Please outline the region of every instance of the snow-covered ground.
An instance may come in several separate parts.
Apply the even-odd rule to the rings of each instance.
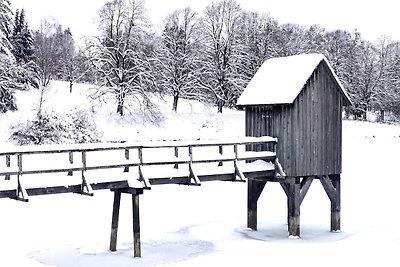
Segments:
[[[125,194],[122,198],[117,252],[109,252],[108,247],[111,224],[112,193],[108,191],[96,191],[92,198],[73,194],[33,197],[28,204],[6,199],[0,199],[0,266],[36,267],[51,266],[65,267],[114,266],[238,266],[246,265],[259,266],[271,265],[278,266],[298,265],[303,266],[400,266],[400,230],[398,224],[400,220],[398,189],[400,185],[400,126],[351,121],[344,121],[343,138],[342,211],[342,232],[330,233],[330,203],[319,181],[314,181],[301,207],[301,239],[289,239],[287,235],[286,214],[286,197],[278,184],[268,183],[259,201],[258,231],[252,231],[246,228],[246,185],[242,183],[216,182],[203,183],[201,187],[176,186],[172,185],[154,186],[141,197],[141,218],[142,258],[133,258],[132,251],[131,198]],[[105,107],[88,101],[85,93],[89,86],[83,85],[76,86],[73,94],[69,95],[67,83],[54,82],[51,90],[46,93],[45,107],[62,112],[77,107],[96,111],[96,120],[105,140],[116,141],[127,140],[188,139],[244,136],[244,112],[227,110],[222,114],[216,115],[215,109],[193,102],[182,101],[179,105],[177,114],[170,112],[171,104],[160,101],[165,118],[160,126],[139,123],[133,115],[122,119],[110,113]],[[10,124],[16,124],[35,114],[39,96],[36,91],[18,95],[20,112],[0,114],[0,145],[8,142]]]

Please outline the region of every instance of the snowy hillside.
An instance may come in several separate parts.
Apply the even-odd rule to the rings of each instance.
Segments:
[[[286,211],[286,198],[279,184],[268,183],[258,203],[258,232],[246,229],[246,185],[242,183],[216,182],[203,183],[201,187],[175,186],[154,186],[141,197],[141,218],[142,258],[132,258],[131,199],[127,196],[122,197],[117,253],[108,252],[113,194],[107,191],[96,191],[92,198],[75,194],[33,197],[28,204],[0,198],[0,266],[15,267],[34,267],[55,266],[59,267],[160,266],[246,266],[250,264],[254,266],[351,266],[399,266],[400,232],[398,225],[400,220],[398,190],[400,183],[400,126],[351,121],[344,121],[343,136],[342,215],[342,232],[330,233],[330,202],[319,182],[315,180],[301,207],[301,239],[291,239],[287,238]],[[66,113],[72,109],[82,109],[94,111],[97,124],[104,141],[179,139],[190,139],[244,136],[244,112],[225,110],[223,114],[216,114],[216,109],[194,102],[183,101],[179,103],[177,115],[169,110],[173,107],[169,100],[157,100],[165,118],[159,126],[145,124],[133,114],[123,118],[113,114],[114,106],[91,102],[87,96],[89,85],[76,85],[73,94],[69,94],[67,84],[55,81],[45,96],[44,108]],[[0,145],[9,143],[10,125],[16,125],[35,115],[39,97],[38,92],[31,91],[17,95],[19,111],[0,115]]]

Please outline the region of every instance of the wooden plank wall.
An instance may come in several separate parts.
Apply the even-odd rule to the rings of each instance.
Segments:
[[[266,135],[278,138],[277,153],[279,159],[285,171],[288,176],[302,176],[325,175],[337,174],[341,173],[342,126],[342,96],[339,88],[325,62],[321,62],[293,104],[289,105],[278,105],[246,107],[246,136],[261,136]],[[265,149],[261,147],[249,147],[249,149],[256,150]]]

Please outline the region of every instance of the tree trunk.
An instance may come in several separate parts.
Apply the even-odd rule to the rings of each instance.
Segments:
[[[176,92],[174,94],[173,102],[173,106],[172,110],[176,112],[177,112],[177,107],[179,98],[179,94],[180,93]]]
[[[367,119],[367,111],[362,111],[362,120],[366,121]]]
[[[117,107],[117,113],[122,116],[124,116],[124,101],[125,95],[126,94],[122,93],[117,96],[118,100]]]
[[[218,109],[218,113],[221,113],[222,115],[223,109],[223,100],[219,100],[217,103]]]
[[[72,93],[73,85],[73,81],[72,80],[68,81],[71,83],[69,83],[70,93]]]
[[[380,115],[379,120],[380,122],[384,122],[385,118],[385,112],[382,108],[380,111]]]

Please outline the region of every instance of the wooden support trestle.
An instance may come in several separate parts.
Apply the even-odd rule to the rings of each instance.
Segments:
[[[314,179],[319,179],[321,182],[331,202],[331,231],[340,231],[340,212],[341,208],[340,195],[340,174],[335,175],[330,175],[314,177],[315,176],[299,177],[286,177],[283,179],[265,179],[265,181],[252,179],[248,180],[248,202],[247,227],[257,231],[257,202],[265,186],[267,180],[270,181],[279,182],[287,197],[287,202],[288,212],[287,219],[289,236],[300,237],[300,207]]]
[[[257,230],[257,202],[266,184],[266,181],[259,181],[250,179],[249,181],[248,179],[248,202],[247,223],[247,227],[253,230]]]
[[[122,193],[131,194],[132,198],[132,210],[133,236],[133,257],[141,257],[141,250],[140,227],[140,218],[139,199],[139,195],[143,193],[143,188],[128,188],[126,189],[119,189],[113,190],[114,194],[114,199],[112,215],[111,231],[110,240],[110,251],[116,251],[117,245],[117,239],[119,220],[119,216],[121,196]]]
[[[288,208],[288,228],[289,236],[293,236],[298,237],[300,236],[300,178],[291,178],[288,184],[287,204]]]
[[[341,185],[340,176],[339,174],[335,175],[332,175],[320,177],[320,180],[331,202],[331,231],[332,231],[336,232],[341,230],[340,214],[341,208],[341,196],[340,189]]]

